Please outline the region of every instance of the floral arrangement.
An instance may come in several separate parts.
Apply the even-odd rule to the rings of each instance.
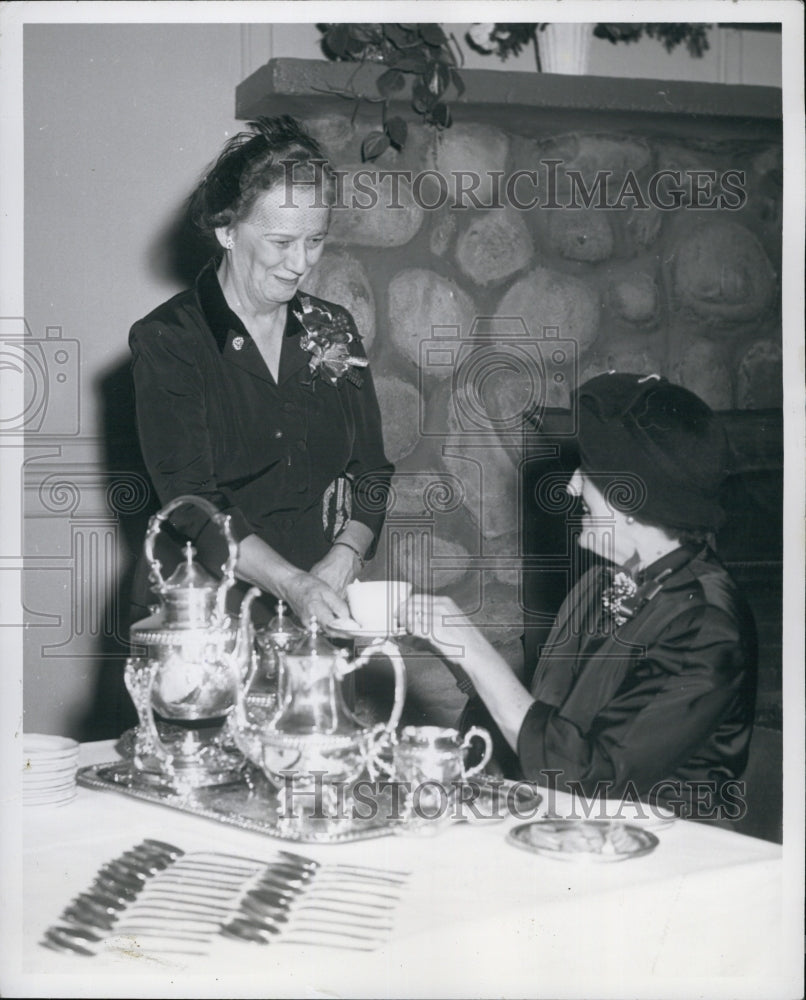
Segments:
[[[629,573],[620,570],[613,575],[612,583],[603,591],[602,600],[604,610],[610,617],[615,626],[619,627],[627,622],[635,614],[635,609],[630,603],[637,593],[637,583]]]
[[[298,300],[303,312],[293,309],[294,314],[305,331],[300,340],[300,347],[310,354],[309,369],[313,379],[318,375],[335,386],[343,376],[360,388],[363,381],[355,369],[367,367],[367,359],[351,355],[348,346],[354,339],[346,314],[334,316],[326,307],[312,303],[308,296],[300,295]]]

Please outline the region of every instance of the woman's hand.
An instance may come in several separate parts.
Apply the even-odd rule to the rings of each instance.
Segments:
[[[362,564],[356,552],[345,545],[334,545],[324,557],[312,567],[311,574],[326,584],[340,597],[344,598],[347,586],[355,580]]]
[[[283,599],[306,626],[313,615],[321,625],[327,625],[337,617],[349,617],[349,609],[342,596],[325,580],[311,573],[307,573],[292,565],[256,535],[250,535],[240,541],[236,572],[239,578],[255,585],[267,592]]]
[[[314,574],[300,572],[284,582],[282,595],[300,621],[307,625],[312,617],[316,617],[318,624],[325,626],[337,618],[349,618],[350,614],[348,606],[341,596],[327,583]]]
[[[410,633],[429,642],[447,659],[459,665],[470,678],[479,696],[484,702],[510,746],[517,752],[519,732],[524,719],[534,700],[529,692],[516,677],[511,667],[490,644],[450,598],[419,594],[412,597],[401,610],[401,617]]]
[[[409,633],[428,642],[447,659],[460,665],[471,677],[484,664],[486,654],[494,653],[492,647],[451,598],[417,593],[401,607],[400,618]]]

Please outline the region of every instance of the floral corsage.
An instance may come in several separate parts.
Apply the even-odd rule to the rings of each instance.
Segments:
[[[615,626],[619,627],[627,622],[636,613],[633,603],[637,590],[637,583],[629,573],[621,571],[615,574],[610,585],[603,591],[602,600],[604,610],[610,617]]]
[[[313,379],[318,375],[335,386],[343,376],[357,386],[361,386],[363,381],[356,369],[368,366],[368,360],[350,355],[348,346],[354,339],[347,316],[343,314],[335,316],[324,306],[313,304],[307,296],[302,295],[298,297],[303,312],[293,311],[305,331],[300,340],[301,348],[310,353],[309,368]]]

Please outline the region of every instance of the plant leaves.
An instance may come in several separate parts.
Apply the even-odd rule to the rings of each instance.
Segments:
[[[386,122],[386,132],[392,145],[398,150],[402,149],[406,142],[408,127],[406,121],[397,115]]]
[[[433,23],[424,23],[418,25],[420,35],[427,44],[436,47],[440,47],[447,44],[447,37],[439,24]]]
[[[374,160],[389,148],[390,144],[390,139],[388,135],[380,131],[373,131],[366,136],[362,144],[362,160],[367,161]]]
[[[393,68],[385,71],[378,79],[376,85],[379,92],[383,97],[388,97],[393,93],[399,91],[405,87],[405,76],[399,69]]]
[[[404,72],[408,72],[421,73],[425,72],[428,66],[428,61],[425,55],[420,51],[407,50],[405,53],[401,53],[399,57],[394,59],[392,65],[396,68]]]
[[[411,44],[412,38],[412,31],[403,25],[390,23],[384,25],[384,33],[389,42],[399,48]]]
[[[345,24],[337,24],[328,31],[325,37],[325,41],[328,47],[338,58],[345,58],[347,54],[348,45],[351,40],[349,26]]]
[[[364,40],[352,36],[348,38],[346,45],[346,50],[349,55],[358,56],[362,55],[367,44]]]

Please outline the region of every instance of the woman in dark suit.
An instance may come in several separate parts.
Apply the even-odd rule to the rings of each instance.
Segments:
[[[314,615],[323,623],[348,615],[343,592],[373,553],[383,521],[387,491],[393,468],[384,454],[379,409],[361,340],[351,315],[344,308],[303,293],[305,279],[322,254],[335,193],[334,177],[318,145],[291,117],[262,118],[229,141],[196,190],[191,203],[194,219],[221,251],[200,273],[193,288],[176,295],[133,325],[130,335],[140,444],[160,504],[187,493],[204,498],[228,516],[238,545],[237,578],[285,600],[303,621]],[[161,533],[158,554],[166,573],[181,557],[181,540],[190,538],[205,566],[217,572],[227,555],[219,531],[195,505],[178,508],[170,520],[177,536]],[[148,593],[147,566],[139,566],[135,590],[135,616],[154,600]]]
[[[664,801],[685,815],[712,819],[728,808],[725,819],[738,819],[738,778],[745,767],[753,721],[755,690],[755,633],[751,614],[708,542],[723,517],[717,498],[726,468],[726,441],[714,414],[696,395],[657,376],[610,373],[592,379],[577,390],[573,402],[581,463],[567,486],[582,506],[579,545],[595,554],[598,563],[584,573],[561,607],[528,689],[449,599],[413,599],[408,610],[410,629],[450,656],[470,678],[494,728],[516,755],[519,775],[591,796],[648,798]]]

